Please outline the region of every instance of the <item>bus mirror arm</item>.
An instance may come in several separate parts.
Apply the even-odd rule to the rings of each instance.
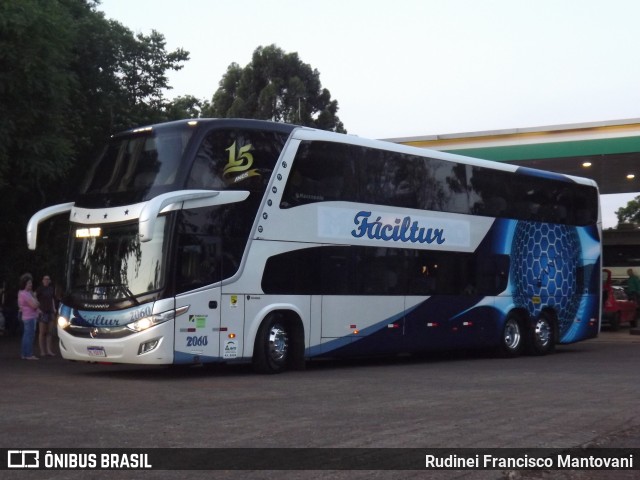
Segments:
[[[27,242],[29,250],[36,250],[37,238],[38,225],[42,222],[54,216],[71,211],[74,205],[74,201],[69,203],[59,204],[45,208],[35,213],[28,222],[27,229]]]
[[[163,194],[153,198],[147,202],[140,213],[139,222],[139,234],[141,242],[147,242],[152,240],[155,223],[157,217],[162,210],[169,205],[180,202],[209,198],[220,195],[220,191],[202,190],[180,190]]]

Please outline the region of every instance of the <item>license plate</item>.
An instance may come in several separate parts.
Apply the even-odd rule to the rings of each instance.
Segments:
[[[89,356],[98,357],[106,357],[107,355],[105,350],[104,347],[87,347],[88,352]]]

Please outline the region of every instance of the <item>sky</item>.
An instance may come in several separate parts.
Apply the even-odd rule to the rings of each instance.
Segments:
[[[247,66],[256,47],[275,44],[286,52],[297,52],[301,61],[318,70],[322,84],[339,104],[338,116],[349,133],[367,138],[390,138],[522,128],[640,118],[640,2],[636,0],[328,0],[315,2],[300,0],[102,0],[99,10],[136,33],[150,34],[153,29],[165,35],[167,52],[181,47],[191,53],[182,70],[169,73],[169,98],[186,95],[210,101],[230,63]],[[618,222],[613,212],[639,193],[603,196],[604,227],[613,227]]]

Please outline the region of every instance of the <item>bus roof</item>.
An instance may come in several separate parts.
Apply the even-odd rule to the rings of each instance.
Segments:
[[[598,188],[596,182],[588,178],[556,173],[489,160],[487,160],[434,150],[400,144],[385,140],[366,139],[355,135],[345,134],[321,130],[315,128],[265,120],[234,118],[200,118],[198,119],[185,119],[134,128],[119,133],[113,136],[129,135],[144,131],[169,129],[184,126],[201,127],[216,126],[231,128],[262,129],[288,134],[293,133],[293,138],[300,140],[338,142],[426,157],[434,158],[504,171],[515,172],[522,174],[534,176],[544,176],[562,181],[569,181]]]

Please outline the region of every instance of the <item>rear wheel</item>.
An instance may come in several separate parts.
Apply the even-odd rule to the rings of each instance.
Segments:
[[[520,322],[517,316],[511,313],[506,319],[501,338],[500,353],[505,356],[513,357],[519,355],[522,349],[522,331]]]
[[[285,321],[281,315],[273,314],[266,318],[258,331],[254,350],[253,363],[254,368],[257,372],[271,374],[283,372],[286,369],[290,354],[291,344],[291,336]]]
[[[552,352],[555,348],[555,327],[554,323],[547,313],[542,313],[536,320],[532,326],[529,338],[529,347],[532,354],[537,355],[544,355]]]

